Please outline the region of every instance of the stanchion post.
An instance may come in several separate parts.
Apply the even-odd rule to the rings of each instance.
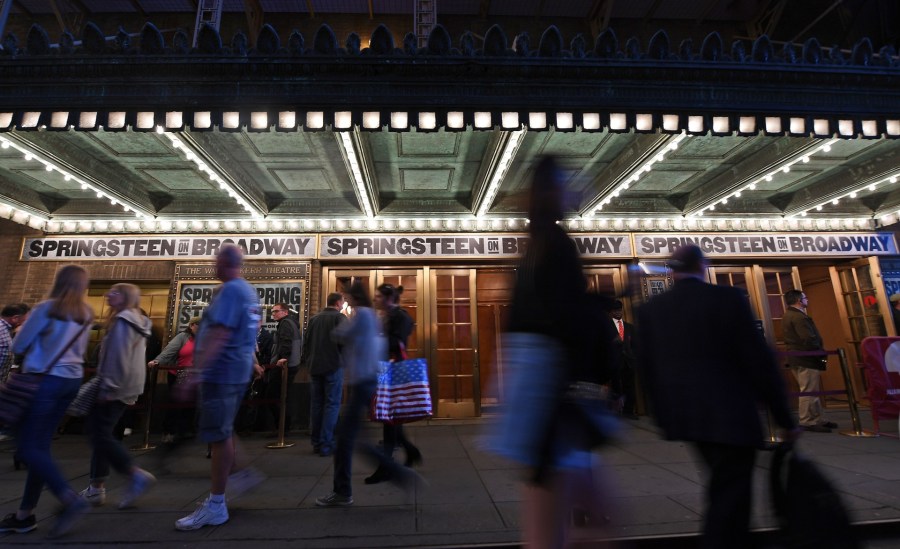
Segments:
[[[280,449],[292,447],[296,444],[292,442],[286,443],[284,439],[285,433],[286,407],[288,378],[287,380],[288,369],[286,364],[281,367],[280,408],[278,430],[278,441],[267,445],[266,447],[272,449]]]
[[[842,347],[837,349],[841,369],[845,384],[848,400],[853,431],[841,431],[841,435],[857,437],[875,437],[879,435],[862,430],[858,407],[856,401],[852,381],[847,363],[845,350]]]
[[[767,448],[773,448],[777,445],[782,442],[781,438],[777,436],[776,427],[773,420],[771,412],[767,406],[766,411],[766,421],[768,433],[768,437],[765,443]]]
[[[153,366],[150,371],[149,380],[149,386],[145,392],[146,398],[146,412],[144,417],[143,444],[130,447],[131,450],[148,450],[156,448],[156,445],[150,444],[149,437],[151,418],[151,413],[156,387],[158,380],[158,373],[157,366]]]

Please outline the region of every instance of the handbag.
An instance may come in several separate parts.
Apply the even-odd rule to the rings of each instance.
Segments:
[[[792,444],[780,444],[773,453],[769,475],[769,481],[773,507],[781,529],[782,542],[788,547],[806,547],[852,549],[860,546],[850,522],[850,516],[839,494],[815,464],[797,452]]]
[[[42,373],[24,373],[20,372],[10,373],[6,381],[0,388],[0,424],[13,428],[17,427],[26,414],[38,391],[44,375],[65,353],[84,332],[91,323],[86,321],[76,335],[49,360],[43,369]]]
[[[65,413],[72,417],[83,417],[88,415],[93,408],[95,406],[101,385],[101,380],[99,376],[95,376],[89,380],[80,387],[77,395],[70,404]]]
[[[376,391],[373,398],[371,415],[374,420],[392,424],[408,423],[431,417],[433,412],[429,382],[427,361],[423,359],[411,359],[393,362],[382,362]]]

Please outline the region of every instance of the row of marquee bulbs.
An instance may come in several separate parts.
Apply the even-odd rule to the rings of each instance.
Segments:
[[[531,130],[542,130],[552,127],[558,130],[574,130],[577,126],[586,131],[599,131],[605,128],[614,131],[625,131],[632,127],[639,131],[650,131],[657,127],[668,133],[684,129],[693,134],[711,133],[723,135],[735,132],[746,135],[762,132],[772,135],[798,135],[856,137],[900,136],[900,119],[887,119],[882,128],[876,119],[861,120],[795,117],[771,116],[719,116],[639,113],[635,114],[588,112],[532,112],[448,111],[446,115],[446,128],[453,130],[464,130],[470,124],[476,129],[517,129],[524,125]],[[377,111],[299,111],[288,110],[279,112],[201,111],[191,112],[173,111],[159,113],[148,111],[129,112],[111,111],[105,114],[107,127],[116,131],[130,126],[138,130],[149,131],[159,127],[172,131],[180,131],[187,125],[199,130],[217,127],[227,130],[236,130],[246,127],[252,130],[265,131],[274,125],[281,130],[294,130],[301,126],[306,129],[321,130],[331,125],[335,130],[348,130],[358,127],[369,130],[378,130],[387,126],[392,131],[406,131],[414,127],[423,130],[435,130],[439,128],[437,112]],[[55,129],[97,129],[102,118],[99,112],[84,111],[75,113],[60,111],[49,113],[49,127]],[[43,113],[38,111],[23,112],[16,126],[20,129],[45,129]],[[9,128],[14,122],[14,112],[0,112],[0,128]],[[220,114],[221,121],[214,120]]]
[[[109,232],[164,233],[271,232],[340,232],[351,231],[374,232],[441,231],[505,231],[522,232],[527,230],[528,220],[521,218],[497,219],[409,219],[287,220],[156,220],[152,221],[122,220],[38,221],[30,223],[23,218],[28,215],[21,211],[10,216],[8,206],[0,206],[0,215],[51,233],[104,233]],[[638,230],[661,231],[712,231],[851,230],[870,230],[875,228],[875,220],[868,218],[791,218],[733,219],[699,218],[617,218],[571,219],[560,222],[569,231],[634,231]],[[895,222],[892,217],[885,221]]]

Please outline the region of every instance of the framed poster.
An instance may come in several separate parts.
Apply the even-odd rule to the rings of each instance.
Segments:
[[[241,272],[256,291],[263,310],[262,327],[273,332],[277,324],[271,315],[271,309],[277,303],[287,303],[302,327],[308,315],[308,300],[310,263],[273,263],[261,264],[247,263]],[[170,338],[181,330],[185,329],[193,317],[200,316],[209,304],[216,289],[221,283],[215,278],[215,264],[177,264],[171,290],[169,333]]]

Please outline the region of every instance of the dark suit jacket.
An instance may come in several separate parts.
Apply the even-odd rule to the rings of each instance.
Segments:
[[[823,342],[820,334],[811,318],[803,312],[793,307],[788,307],[782,318],[783,340],[788,351],[814,351],[823,349]],[[791,367],[801,367],[824,370],[826,364],[822,357],[814,356],[787,356],[787,362]]]
[[[639,310],[640,360],[656,418],[668,439],[711,442],[742,446],[761,446],[764,440],[756,403],[762,402],[770,408],[777,423],[786,428],[794,428],[795,422],[787,404],[785,386],[772,353],[754,325],[754,318],[747,300],[739,290],[729,287],[711,285],[693,278],[677,281],[671,290],[654,298]]]

